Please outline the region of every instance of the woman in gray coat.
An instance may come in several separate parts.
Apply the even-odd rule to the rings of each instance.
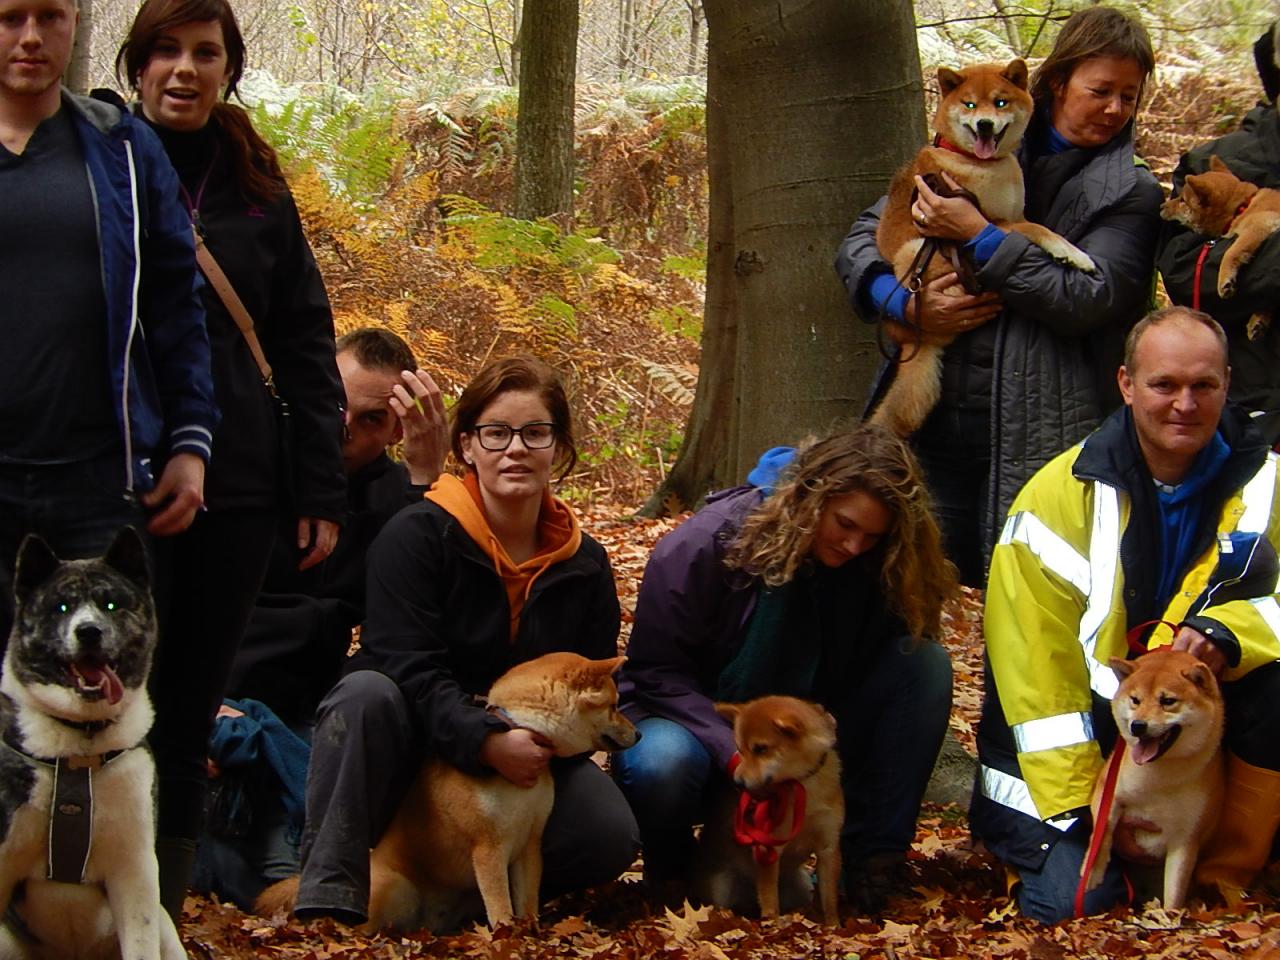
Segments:
[[[1119,401],[1115,379],[1126,331],[1146,310],[1153,291],[1153,266],[1162,196],[1158,183],[1133,152],[1133,114],[1155,61],[1149,38],[1141,23],[1112,8],[1094,6],[1071,16],[1030,85],[1037,109],[1018,153],[1026,185],[1026,218],[1051,228],[1088,253],[1099,269],[1091,274],[1060,264],[1020,234],[999,230],[965,199],[946,199],[925,189],[912,210],[923,234],[964,242],[975,257],[981,294],[952,296],[944,292],[956,279],[946,276],[913,294],[898,285],[874,243],[884,198],[860,216],[839,249],[836,266],[855,310],[865,320],[910,318],[925,329],[956,336],[943,356],[942,400],[911,440],[930,484],[949,554],[967,585],[982,586],[990,553],[1010,502],[1027,479],[1048,460],[1089,433]],[[894,369],[889,363],[872,399],[873,406]]]

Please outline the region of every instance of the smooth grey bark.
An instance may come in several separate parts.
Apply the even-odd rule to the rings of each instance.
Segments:
[[[574,179],[574,106],[576,55],[579,17],[577,0],[527,0],[524,7],[520,35],[520,75],[515,176],[515,217],[526,219],[555,216],[567,223],[572,220]]]

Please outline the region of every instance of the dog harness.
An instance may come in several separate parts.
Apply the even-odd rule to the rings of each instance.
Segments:
[[[52,759],[35,756],[13,741],[8,732],[0,741],[10,750],[28,760],[53,770],[54,781],[49,819],[47,879],[57,882],[77,884],[82,883],[92,843],[93,809],[93,773],[116,759],[127,751],[115,750],[95,755]]]
[[[825,752],[815,767],[801,778],[782,782],[774,793],[763,799],[754,798],[745,788],[740,790],[733,826],[734,838],[739,845],[752,847],[755,862],[763,867],[778,861],[780,849],[793,840],[803,828],[807,796],[803,782],[816,774],[825,763],[827,756]],[[792,812],[792,828],[788,836],[779,836],[775,833],[781,826],[790,808]],[[731,777],[741,762],[741,755],[735,751],[729,762],[727,771]]]

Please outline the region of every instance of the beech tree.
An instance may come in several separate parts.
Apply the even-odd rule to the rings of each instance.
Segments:
[[[520,63],[515,180],[515,216],[524,220],[560,215],[566,222],[572,218],[574,178],[574,107],[578,11],[578,0],[528,0],[524,7],[519,39]]]
[[[923,92],[911,4],[822,0],[801,4],[780,4],[763,0],[703,0],[708,36],[707,138],[710,199],[705,310],[698,389],[680,455],[672,471],[642,512],[650,515],[693,505],[710,487],[738,483],[765,448],[828,431],[860,414],[880,357],[873,328],[857,321],[832,266],[836,249],[857,214],[886,191],[891,174],[926,141]]]

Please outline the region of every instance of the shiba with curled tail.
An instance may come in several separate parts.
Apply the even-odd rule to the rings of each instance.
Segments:
[[[1048,228],[1024,220],[1025,191],[1021,168],[1014,153],[1034,113],[1026,64],[1017,58],[1006,65],[980,64],[957,70],[942,66],[936,75],[942,97],[934,119],[935,143],[922,149],[893,179],[876,235],[878,251],[892,266],[898,281],[915,289],[958,268],[946,254],[957,245],[949,241],[927,241],[911,214],[917,175],[950,188],[947,178],[968,194],[989,222],[1003,230],[1019,232],[1061,262],[1084,271],[1095,271],[1095,264],[1087,254]],[[895,369],[894,380],[870,419],[905,437],[915,432],[939,400],[942,351],[953,338],[915,329],[916,342],[905,345],[902,361]],[[939,244],[938,253],[923,263],[929,243]]]
[[[146,685],[156,640],[156,621],[142,539],[132,528],[124,528],[101,559],[60,561],[40,538],[29,534],[19,549],[14,584],[16,612],[0,678],[0,872],[0,934],[0,959],[82,960],[121,957],[131,960],[176,960],[187,957],[171,919],[160,905],[154,818],[155,766],[145,740],[154,716]]]

